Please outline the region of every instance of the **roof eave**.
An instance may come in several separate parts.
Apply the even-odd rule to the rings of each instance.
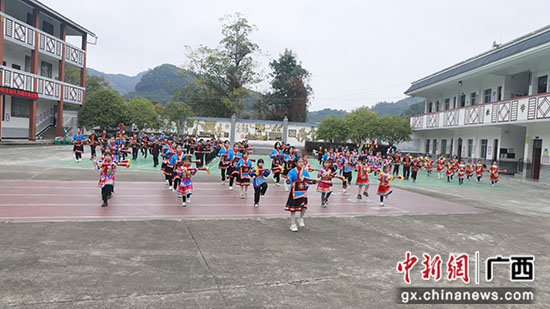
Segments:
[[[61,22],[65,23],[69,26],[73,28],[78,31],[91,36],[97,39],[97,35],[91,31],[87,29],[68,18],[64,16],[56,11],[45,5],[39,1],[35,0],[23,0],[34,6],[36,6],[43,10],[46,13],[57,19]]]

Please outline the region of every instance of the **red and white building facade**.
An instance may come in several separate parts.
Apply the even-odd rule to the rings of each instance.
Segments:
[[[86,52],[88,39],[97,37],[93,33],[39,2],[32,0],[0,0],[0,71],[0,138],[27,138],[34,141],[38,133],[55,126],[57,136],[63,136],[63,106],[67,104],[82,105],[85,97],[86,69]],[[78,85],[65,82],[65,73],[68,68],[75,68],[81,73]],[[67,43],[67,37],[76,38],[77,46]]]
[[[425,113],[411,117],[413,132],[412,138],[419,152],[434,155],[456,155],[464,159],[482,160],[486,163],[497,160],[500,166],[510,172],[520,174],[526,177],[549,182],[550,176],[550,25],[508,43],[494,46],[491,50],[412,83],[404,94],[425,98],[426,102]]]

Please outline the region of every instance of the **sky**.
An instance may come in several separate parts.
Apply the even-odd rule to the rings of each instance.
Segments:
[[[396,101],[406,97],[403,93],[412,82],[490,49],[493,42],[504,43],[548,25],[547,0],[472,0],[450,1],[445,0],[323,1],[282,0],[272,1],[246,0],[233,1],[123,0],[42,0],[43,3],[98,35],[97,45],[88,45],[87,66],[108,73],[136,74],[167,62],[181,67],[186,63],[185,46],[197,47],[201,45],[216,47],[222,39],[220,17],[238,12],[259,29],[250,38],[261,47],[261,53],[255,56],[260,71],[267,75],[269,61],[276,58],[287,48],[292,50],[311,75],[310,84],[314,91],[309,110],[335,108],[349,110],[363,106],[371,106],[380,101]],[[252,87],[260,91],[269,89],[269,80]]]

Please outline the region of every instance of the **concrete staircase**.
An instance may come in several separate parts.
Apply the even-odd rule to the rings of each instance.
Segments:
[[[54,140],[56,136],[56,127],[52,125],[53,126],[50,126],[37,135],[37,138],[40,137],[45,140]]]

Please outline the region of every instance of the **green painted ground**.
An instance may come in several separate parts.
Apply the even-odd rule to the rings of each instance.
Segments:
[[[510,190],[514,188],[505,185],[505,180],[501,180],[499,184],[495,187],[491,187],[489,176],[486,172],[481,183],[477,183],[473,178],[469,183],[465,178],[464,184],[459,186],[457,178],[448,183],[445,177],[440,180],[437,179],[437,173],[433,172],[431,176],[427,176],[426,171],[420,171],[416,183],[413,183],[412,180],[394,181],[395,184],[401,186],[414,186],[445,187],[481,188],[501,190]],[[153,168],[153,162],[151,157],[149,155],[146,160],[140,155],[137,160],[133,161],[132,160],[131,169],[138,170],[157,170],[160,168]],[[76,166],[89,168],[93,168],[93,162],[88,157],[79,162],[75,162],[74,160],[69,160],[58,162],[58,164],[70,166]],[[220,173],[218,166],[219,160],[215,159],[208,165],[211,171],[211,175],[216,175],[216,178]],[[270,166],[271,159],[266,155],[264,156],[256,155],[249,156],[257,160],[261,158]],[[312,167],[316,169],[320,167],[318,161],[310,158],[309,162]],[[378,182],[372,174],[370,177],[371,184],[377,184]],[[339,180],[335,180],[336,185],[339,185]],[[316,177],[316,172],[312,176]],[[356,175],[354,172],[354,178]]]

